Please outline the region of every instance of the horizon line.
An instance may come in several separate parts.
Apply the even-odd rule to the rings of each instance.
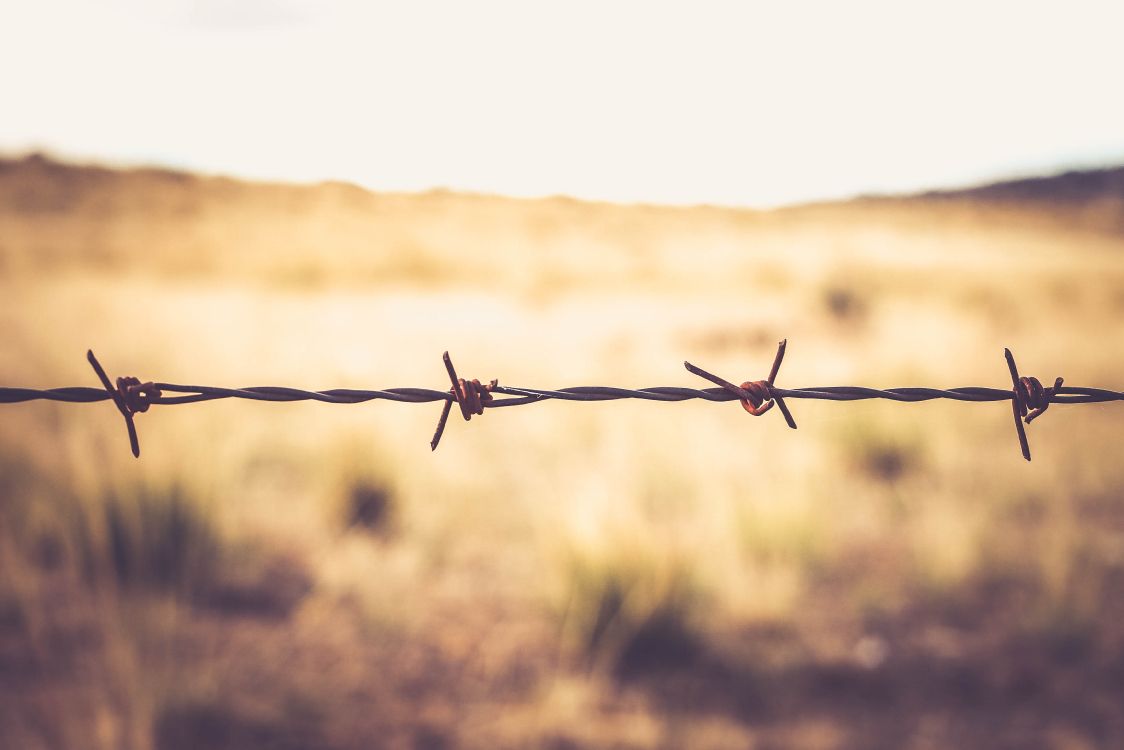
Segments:
[[[247,184],[300,187],[339,185],[357,189],[373,195],[420,196],[443,193],[476,198],[494,198],[521,201],[565,200],[588,204],[639,208],[708,209],[761,212],[849,203],[866,200],[891,200],[960,193],[1010,183],[1061,177],[1067,174],[1105,172],[1124,168],[1124,154],[1110,159],[1092,160],[1060,160],[1047,165],[998,170],[989,176],[892,191],[875,190],[830,194],[805,200],[756,205],[743,203],[707,201],[687,202],[612,199],[558,192],[535,194],[520,194],[435,184],[421,188],[398,188],[370,185],[353,179],[332,177],[316,178],[277,178],[219,170],[204,169],[168,160],[93,156],[40,145],[12,149],[0,148],[0,160],[23,161],[37,159],[71,167],[101,169],[118,172],[139,171],[161,171],[194,176],[206,179],[230,180]]]

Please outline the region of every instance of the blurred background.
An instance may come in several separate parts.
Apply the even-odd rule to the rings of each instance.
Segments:
[[[410,4],[49,1],[0,7],[0,385],[38,387],[98,384],[82,355],[92,347],[110,373],[171,382],[320,388],[447,387],[441,352],[449,348],[461,375],[520,387],[706,385],[683,370],[685,358],[736,382],[765,377],[779,339],[790,342],[778,386],[1010,386],[1002,348],[1011,346],[1024,373],[1091,387],[1124,388],[1124,107],[1119,96],[1121,12],[1112,4],[856,5],[693,4],[676,9],[638,4]],[[940,748],[1098,748],[1124,745],[1124,477],[1120,405],[1055,406],[1029,429],[1034,463],[1021,459],[1007,404],[790,401],[800,431],[789,431],[778,413],[754,420],[733,403],[545,403],[453,420],[437,453],[428,449],[439,405],[213,402],[138,415],[144,458],[134,461],[112,404],[0,406],[0,746],[7,748]]]

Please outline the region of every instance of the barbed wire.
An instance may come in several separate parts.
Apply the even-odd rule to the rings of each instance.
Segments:
[[[140,450],[134,417],[154,406],[182,405],[230,398],[283,403],[309,401],[339,404],[355,404],[378,400],[412,403],[444,402],[431,445],[431,450],[437,450],[454,402],[458,405],[465,422],[489,409],[524,405],[549,400],[596,402],[629,399],[676,402],[699,399],[714,402],[738,401],[748,413],[760,417],[776,404],[791,430],[798,427],[785,399],[810,399],[836,401],[879,399],[910,403],[941,399],[969,402],[1010,401],[1017,435],[1024,459],[1032,460],[1023,422],[1029,425],[1053,404],[1080,404],[1124,401],[1124,392],[1097,388],[1064,386],[1060,376],[1051,387],[1043,387],[1038,378],[1020,376],[1012,352],[1004,350],[1013,388],[963,387],[947,389],[912,387],[881,389],[853,386],[829,386],[788,389],[774,386],[786,349],[787,339],[780,342],[768,379],[735,384],[685,361],[684,366],[690,372],[715,384],[715,388],[656,387],[633,389],[599,386],[570,387],[554,390],[501,386],[496,379],[486,384],[458,377],[448,352],[442,356],[452,388],[446,391],[423,388],[391,388],[379,390],[339,389],[315,391],[275,386],[232,388],[141,381],[134,377],[119,377],[114,385],[91,350],[86,355],[103,388],[79,386],[44,389],[0,387],[0,404],[43,400],[70,403],[91,403],[112,400],[124,418],[133,455],[139,458]]]

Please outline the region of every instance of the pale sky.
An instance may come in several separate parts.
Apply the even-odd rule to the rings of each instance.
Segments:
[[[153,163],[250,178],[314,181],[338,178],[385,191],[441,187],[524,196],[563,194],[614,201],[769,206],[812,199],[963,184],[1003,176],[1124,162],[1124,3],[938,2],[934,3],[656,2],[393,2],[221,0],[0,0],[0,152],[42,149],[64,156],[126,164]]]

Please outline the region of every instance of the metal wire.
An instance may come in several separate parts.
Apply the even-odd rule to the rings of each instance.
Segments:
[[[1035,377],[1020,377],[1010,350],[1004,350],[1012,381],[1012,388],[964,387],[945,389],[910,387],[879,389],[855,386],[824,386],[789,389],[773,386],[785,352],[786,341],[781,341],[768,380],[745,382],[738,386],[685,361],[685,369],[718,385],[714,388],[658,387],[635,389],[600,386],[571,387],[554,390],[501,386],[494,380],[484,386],[477,380],[458,378],[447,351],[443,357],[452,387],[448,390],[413,388],[308,390],[274,386],[235,388],[153,382],[142,383],[136,378],[118,378],[115,389],[91,350],[86,356],[102,384],[102,388],[78,386],[46,389],[0,387],[0,403],[8,404],[42,400],[69,403],[94,403],[112,399],[125,420],[134,457],[140,453],[133,417],[153,406],[183,405],[230,398],[283,403],[309,401],[339,404],[355,404],[378,400],[412,403],[444,402],[431,447],[434,451],[439,443],[453,403],[459,404],[465,421],[490,409],[524,405],[549,400],[596,402],[630,399],[665,402],[700,400],[715,402],[740,401],[747,412],[759,417],[776,403],[792,430],[797,427],[784,399],[809,399],[835,401],[879,399],[910,403],[941,399],[968,402],[1010,401],[1023,457],[1030,461],[1030,451],[1023,426],[1043,414],[1050,404],[1082,404],[1124,401],[1124,392],[1097,388],[1064,386],[1058,377],[1053,387],[1043,387]]]

